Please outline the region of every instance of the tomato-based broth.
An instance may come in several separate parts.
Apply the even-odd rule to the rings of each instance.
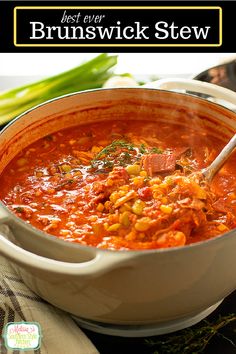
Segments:
[[[115,249],[152,249],[179,246],[205,240],[226,232],[236,226],[236,155],[234,153],[209,186],[198,172],[204,167],[208,166],[226,143],[214,137],[203,128],[196,128],[158,122],[136,121],[117,121],[97,123],[69,128],[47,136],[32,144],[15,157],[5,169],[0,177],[1,188],[0,197],[7,207],[26,222],[41,230],[64,240],[102,248]]]

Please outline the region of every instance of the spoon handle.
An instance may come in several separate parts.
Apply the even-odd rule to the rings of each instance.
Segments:
[[[212,180],[214,176],[224,164],[228,158],[229,156],[235,148],[236,146],[236,133],[222,150],[220,153],[210,165],[206,168],[202,170],[202,173],[206,179],[206,180],[210,181]]]

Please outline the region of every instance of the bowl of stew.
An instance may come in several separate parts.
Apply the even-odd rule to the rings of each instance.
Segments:
[[[8,231],[0,231],[0,252],[10,260],[27,285],[42,298],[75,316],[79,322],[91,329],[99,326],[108,334],[110,327],[116,335],[122,327],[129,333],[161,333],[185,327],[198,321],[212,311],[236,286],[236,232],[236,156],[235,152],[210,184],[202,180],[198,172],[213,160],[236,130],[236,114],[222,106],[192,95],[151,88],[114,88],[80,92],[49,101],[23,114],[6,127],[0,134],[0,174],[1,192],[0,221],[13,236],[7,237]],[[228,89],[221,89],[222,95],[230,96],[231,103],[234,98]]]

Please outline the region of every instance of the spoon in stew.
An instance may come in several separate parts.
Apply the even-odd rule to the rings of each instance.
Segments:
[[[217,173],[227,160],[234,149],[235,149],[236,145],[236,134],[235,134],[228,143],[219,154],[215,159],[209,166],[205,168],[201,171],[204,178],[209,182],[211,182],[211,181],[215,175]]]

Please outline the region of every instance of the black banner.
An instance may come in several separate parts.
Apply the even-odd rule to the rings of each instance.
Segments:
[[[107,2],[91,2],[77,2],[59,1],[55,2],[35,1],[14,1],[8,2],[2,1],[0,5],[0,52],[69,52],[99,52],[103,51],[114,52],[236,52],[236,42],[231,40],[233,34],[236,30],[230,16],[235,10],[235,2],[230,1],[220,2],[203,2],[199,1],[171,2],[167,1],[139,2],[122,3],[116,2],[108,6]]]
[[[54,46],[58,47],[62,46],[95,47],[101,46],[106,47],[164,47],[169,46],[196,47],[203,46],[216,47],[222,45],[222,12],[221,7],[208,7],[200,6],[196,7],[186,6],[170,7],[172,6],[119,6],[115,7],[103,6],[88,6],[84,7],[68,6],[48,7],[50,6],[28,7],[17,6],[14,11],[14,42],[15,46],[27,47],[28,46]]]

